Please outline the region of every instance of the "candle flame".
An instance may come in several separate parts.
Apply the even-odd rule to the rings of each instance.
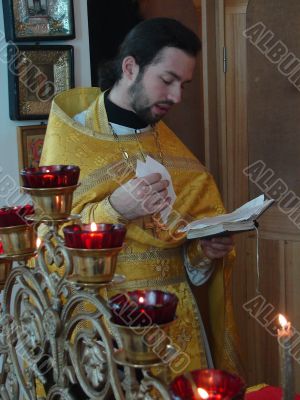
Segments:
[[[144,297],[140,296],[142,297],[139,297],[139,303],[144,303],[145,299],[144,301]]]
[[[92,222],[90,228],[90,230],[94,232],[95,231],[97,231],[97,226],[95,222]]]
[[[39,248],[41,244],[41,239],[38,237],[36,240],[36,248]]]
[[[280,313],[278,319],[280,324],[282,328],[284,328],[288,326],[288,322],[286,318],[281,314]]]
[[[197,390],[199,395],[201,399],[207,399],[209,398],[209,394],[208,393],[205,389],[201,388],[198,388]]]

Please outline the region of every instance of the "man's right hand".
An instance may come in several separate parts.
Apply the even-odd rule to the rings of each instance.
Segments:
[[[113,208],[126,219],[131,220],[144,216],[154,214],[159,212],[166,208],[170,202],[170,198],[166,196],[168,195],[167,188],[169,184],[169,181],[161,179],[161,175],[158,173],[153,173],[142,178],[136,178],[132,179],[125,184],[121,186],[112,193],[110,197],[110,202]]]

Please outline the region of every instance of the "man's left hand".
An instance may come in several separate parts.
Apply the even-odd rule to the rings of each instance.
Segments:
[[[224,237],[215,237],[211,239],[206,239],[200,240],[201,246],[205,256],[211,259],[216,259],[221,258],[226,255],[233,249],[234,243],[232,236],[228,236]]]

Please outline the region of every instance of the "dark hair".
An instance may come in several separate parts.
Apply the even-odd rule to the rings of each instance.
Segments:
[[[103,91],[110,88],[122,78],[122,63],[125,57],[130,56],[134,57],[142,72],[146,66],[150,65],[155,59],[159,52],[166,47],[175,47],[195,57],[201,48],[201,43],[197,35],[191,30],[178,21],[170,18],[152,18],[144,21],[135,26],[127,35],[121,45],[118,54],[115,59],[100,68],[100,86]]]

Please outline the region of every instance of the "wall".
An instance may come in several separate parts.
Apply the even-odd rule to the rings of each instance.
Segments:
[[[204,121],[203,116],[204,112],[203,108],[202,55],[199,54],[193,80],[190,84],[186,86],[183,96],[183,101],[178,105],[172,109],[164,119],[168,126],[172,128],[180,139],[187,145],[200,160],[201,162],[205,163],[204,140]],[[163,17],[175,18],[196,32],[201,39],[201,8],[196,6],[197,1],[187,0],[139,0],[141,14],[144,18]]]
[[[8,87],[7,66],[5,62],[0,62],[0,155],[0,187],[4,188],[3,179],[4,175],[9,175],[15,183],[14,189],[9,190],[5,189],[3,195],[0,189],[0,206],[7,205],[9,197],[16,198],[19,196],[9,196],[10,192],[15,192],[15,187],[19,185],[17,141],[16,132],[16,127],[19,126],[39,124],[42,121],[11,121],[9,117],[8,94]],[[69,44],[74,46],[75,60],[75,86],[91,86],[90,66],[89,45],[87,14],[87,3],[83,0],[74,0],[75,23],[76,39],[67,41],[48,42],[44,44]],[[4,24],[2,6],[2,1],[0,7],[0,57],[2,60],[5,53],[6,55],[6,42],[4,36]]]

